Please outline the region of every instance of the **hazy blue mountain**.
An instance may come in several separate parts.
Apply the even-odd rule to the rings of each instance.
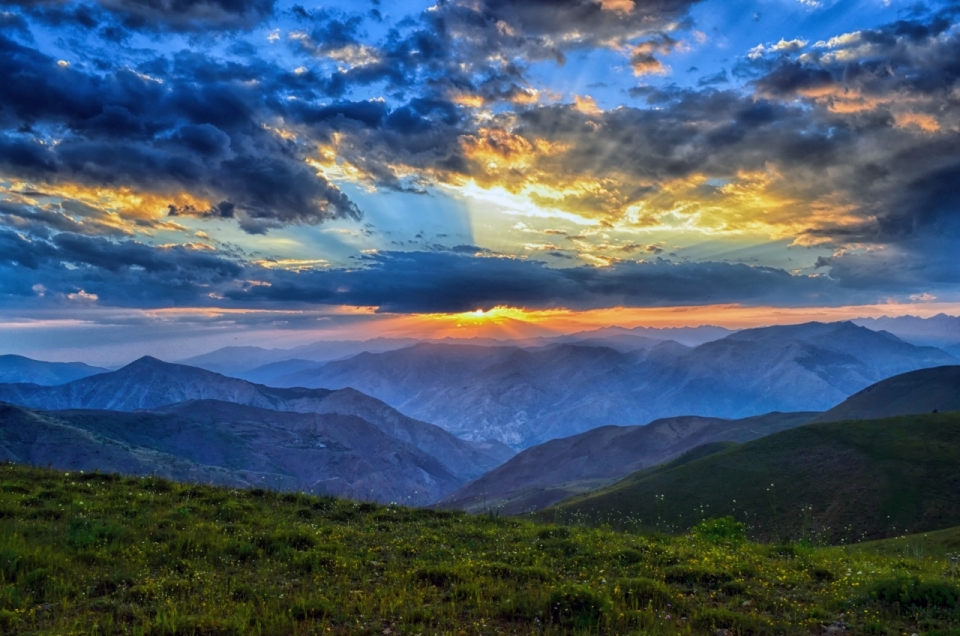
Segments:
[[[29,383],[47,386],[62,384],[108,371],[109,370],[91,366],[78,362],[65,363],[40,361],[17,355],[0,355],[0,383]]]
[[[657,328],[647,327],[626,328],[614,326],[596,329],[553,338],[556,342],[579,343],[587,343],[604,341],[613,348],[612,344],[629,338],[644,339],[655,341],[662,341],[671,340],[689,347],[693,347],[726,337],[735,331],[715,326],[706,325],[695,327]]]
[[[463,482],[432,456],[389,435],[367,421],[354,415],[289,413],[209,400],[184,402],[164,409],[162,413],[76,410],[50,412],[30,411],[18,406],[0,405],[0,459],[75,470],[96,470],[134,474],[157,474],[175,479],[249,486],[257,485],[280,489],[420,505],[430,504]]]
[[[820,415],[816,421],[825,422],[848,420],[873,419],[895,416],[953,411],[960,411],[960,366],[944,366],[915,371],[895,376],[877,383],[853,395],[835,407]]]
[[[519,514],[539,510],[576,494],[603,486],[636,471],[671,460],[697,447],[718,442],[745,442],[810,422],[817,413],[771,413],[765,415],[736,420],[690,416],[660,419],[645,426],[620,427],[605,426],[571,437],[554,440],[526,449],[504,464],[446,497],[439,506],[472,511],[497,510],[505,514]]]
[[[322,341],[287,349],[267,349],[258,347],[240,346],[227,347],[205,354],[178,361],[182,364],[193,366],[235,377],[263,366],[275,363],[303,360],[317,363],[349,357],[365,352],[381,352],[397,349],[415,344],[418,340],[409,338],[377,338],[365,341]]]
[[[249,370],[226,374],[255,383],[271,386],[278,386],[283,378],[305,370],[317,370],[324,364],[308,360],[292,359],[266,364]]]
[[[191,400],[215,400],[277,411],[308,413],[355,415],[369,422],[391,437],[409,444],[438,459],[451,473],[464,480],[475,478],[512,456],[512,451],[501,444],[460,440],[441,428],[405,416],[380,401],[351,389],[340,391],[320,389],[280,389],[259,385],[189,366],[172,364],[145,357],[119,370],[54,387],[20,384],[0,384],[0,401],[43,410],[88,409],[122,411],[151,410]]]
[[[283,383],[300,386],[351,387],[381,399],[406,414],[434,423],[466,439],[497,439],[519,449],[609,424],[640,425],[658,418],[684,415],[741,418],[769,412],[824,411],[872,383],[906,371],[958,362],[940,349],[914,346],[888,334],[844,323],[819,323],[745,330],[691,349],[673,342],[662,342],[653,348],[624,352],[607,347],[562,344],[532,349],[512,347],[472,347],[424,343],[383,354],[363,354],[347,360],[329,362],[319,369],[303,371],[283,379]]]
[[[853,320],[857,324],[877,331],[885,330],[910,343],[945,348],[960,348],[960,317],[950,316],[942,313],[929,318],[910,316],[871,318],[864,318]],[[960,349],[951,353],[960,353]]]
[[[624,352],[653,348],[664,341],[671,340],[687,346],[695,346],[721,338],[734,332],[724,328],[712,326],[672,328],[656,328],[640,327],[631,329],[613,326],[565,335],[511,339],[479,338],[444,338],[440,339],[380,338],[363,341],[320,341],[288,349],[271,349],[249,346],[231,346],[180,361],[180,363],[248,380],[270,384],[296,372],[328,361],[345,359],[363,353],[381,353],[405,348],[420,343],[490,347],[539,348],[553,345],[578,343],[594,346],[605,346]],[[293,381],[287,378],[282,381],[288,384]]]

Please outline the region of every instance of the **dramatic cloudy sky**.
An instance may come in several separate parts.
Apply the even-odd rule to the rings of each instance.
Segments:
[[[0,0],[0,349],[64,357],[97,346],[115,358],[151,351],[178,358],[225,343],[290,344],[315,336],[358,337],[412,333],[451,335],[478,325],[531,323],[546,331],[608,323],[736,324],[802,317],[957,310],[960,292],[960,2],[895,0],[403,0]]]

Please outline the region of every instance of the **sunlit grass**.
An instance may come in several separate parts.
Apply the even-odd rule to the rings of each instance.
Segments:
[[[956,584],[947,558],[891,556],[842,548],[815,548],[799,544],[768,546],[747,542],[738,523],[714,521],[683,537],[643,536],[595,528],[562,527],[490,516],[420,510],[256,490],[238,491],[111,475],[73,474],[0,464],[0,629],[10,633],[91,634],[482,634],[717,634],[813,634],[841,622],[851,634],[952,633],[960,627]]]

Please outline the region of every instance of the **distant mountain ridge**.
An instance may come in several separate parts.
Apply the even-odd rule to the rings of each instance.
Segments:
[[[107,369],[92,366],[79,362],[64,363],[58,362],[45,362],[17,355],[0,355],[0,383],[30,383],[47,386],[57,385],[109,371]]]
[[[622,427],[612,426],[600,427],[572,437],[554,440],[526,449],[505,463],[446,497],[439,506],[477,512],[493,509],[505,515],[532,512],[554,504],[570,496],[608,484],[633,472],[668,461],[700,446],[723,442],[741,443],[811,422],[817,413],[772,413],[739,420],[690,416],[660,419],[644,426]]]
[[[78,380],[64,385],[49,387],[25,384],[0,384],[0,401],[46,411],[76,409],[125,411],[154,410],[193,400],[214,400],[275,411],[304,413],[354,415],[367,421],[395,439],[412,445],[438,460],[454,475],[464,481],[475,478],[509,458],[514,452],[499,444],[460,440],[438,427],[404,416],[382,402],[351,389],[337,391],[299,388],[274,388],[255,384],[189,366],[166,363],[150,357],[144,357],[117,371]]]
[[[380,399],[407,414],[434,423],[465,439],[495,439],[520,449],[606,425],[641,425],[659,418],[689,415],[738,419],[769,412],[824,411],[875,382],[897,374],[923,368],[957,363],[957,359],[938,348],[914,346],[889,334],[842,322],[769,327],[741,331],[693,348],[665,341],[647,349],[624,352],[608,347],[559,344],[532,349],[423,343],[391,352],[360,355],[287,376],[283,386],[352,387]]]
[[[939,347],[950,351],[956,348],[960,348],[960,317],[940,313],[927,319],[916,316],[909,316],[870,318],[859,318],[853,321],[856,324],[875,330],[885,330],[906,341],[914,344]]]
[[[382,337],[364,341],[320,341],[288,349],[269,349],[252,346],[229,346],[177,362],[256,382],[270,383],[299,370],[307,368],[318,368],[326,362],[345,359],[365,353],[381,353],[406,348],[417,344],[458,345],[481,347],[506,347],[535,348],[561,344],[581,343],[593,346],[607,346],[623,352],[649,348],[669,339],[687,346],[694,346],[729,335],[732,331],[722,327],[705,325],[696,327],[654,328],[645,327],[627,328],[614,326],[556,336],[527,337],[512,339],[484,338],[443,338],[439,339],[391,338]]]

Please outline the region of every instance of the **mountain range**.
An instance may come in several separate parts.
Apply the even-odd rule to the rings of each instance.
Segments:
[[[588,346],[605,346],[624,352],[650,348],[668,339],[689,346],[695,346],[729,335],[733,331],[721,327],[709,326],[669,328],[638,327],[630,329],[612,326],[598,329],[557,336],[525,337],[506,340],[487,337],[430,339],[396,338],[379,338],[363,341],[322,341],[287,349],[268,349],[251,346],[233,346],[181,360],[181,364],[197,367],[256,382],[291,386],[290,374],[306,369],[316,369],[329,361],[346,359],[362,353],[381,353],[404,348],[420,343],[482,347],[507,347],[534,348],[560,344],[578,343]]]
[[[126,412],[146,410],[171,409],[170,405],[201,401],[209,405],[211,401],[224,402],[265,412],[283,412],[324,415],[352,416],[366,427],[372,426],[399,446],[404,444],[432,458],[452,476],[453,481],[444,479],[435,492],[445,494],[470,479],[474,479],[512,456],[514,451],[499,443],[461,440],[440,428],[405,416],[380,401],[352,389],[333,391],[318,389],[279,389],[254,384],[200,369],[167,363],[146,356],[117,371],[93,376],[62,385],[49,387],[27,384],[0,384],[0,401],[36,410],[57,411],[82,409],[99,411]],[[192,419],[196,419],[203,408],[194,407]],[[388,452],[387,446],[382,444],[381,451]],[[222,405],[216,412],[224,412]]]
[[[610,347],[558,344],[533,349],[424,343],[380,354],[366,353],[287,376],[280,385],[337,388],[351,387],[380,399],[406,414],[438,425],[464,439],[495,439],[520,449],[610,424],[639,426],[658,418],[688,415],[729,418],[744,418],[769,412],[824,411],[875,382],[897,374],[922,368],[957,363],[957,359],[937,348],[912,345],[890,334],[844,322],[749,329],[691,348],[672,341],[662,341],[650,348],[623,352]]]
[[[909,316],[870,318],[861,318],[853,321],[857,324],[875,330],[885,330],[912,344],[940,347],[954,355],[960,355],[960,317],[950,316],[942,313],[928,318]]]
[[[92,366],[78,362],[64,363],[39,361],[17,355],[0,355],[0,383],[22,382],[48,386],[62,384],[109,371],[106,369]]]

